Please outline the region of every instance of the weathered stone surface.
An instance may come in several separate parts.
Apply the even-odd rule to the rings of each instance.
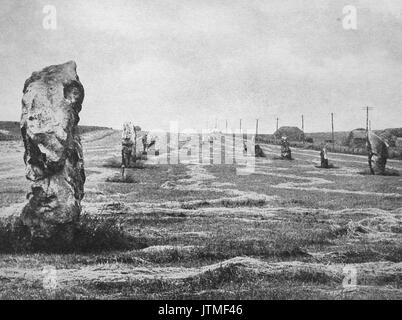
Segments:
[[[388,146],[386,142],[378,136],[370,131],[369,131],[367,135],[368,139],[367,140],[367,146],[369,159],[369,163],[370,169],[372,174],[385,174],[386,164],[388,157]]]
[[[281,143],[281,158],[286,160],[290,160],[292,159],[290,145],[287,139],[286,138],[282,138]]]
[[[323,168],[328,168],[329,166],[328,160],[327,147],[328,146],[324,145],[320,152],[321,166]]]
[[[133,143],[132,138],[134,134],[134,128],[131,122],[127,122],[123,124],[122,141],[122,166],[126,168],[130,166],[132,153],[133,151]]]
[[[76,63],[71,61],[64,64],[46,67],[41,71],[33,73],[31,77],[26,80],[23,91],[21,126],[21,131],[25,149],[24,159],[26,166],[26,178],[32,182],[31,189],[27,196],[28,202],[21,213],[21,220],[30,230],[32,235],[36,237],[49,238],[56,235],[66,241],[72,240],[75,225],[79,218],[81,210],[81,201],[84,195],[84,189],[85,175],[82,148],[80,138],[77,132],[77,125],[79,121],[79,114],[84,97],[84,89],[76,72]]]
[[[261,145],[256,144],[255,147],[255,157],[265,157],[265,154],[260,146]]]

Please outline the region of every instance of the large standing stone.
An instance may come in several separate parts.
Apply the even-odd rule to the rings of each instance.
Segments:
[[[255,147],[255,157],[265,157],[265,153],[264,152],[260,146],[261,145],[256,144]]]
[[[369,161],[369,166],[372,174],[378,174],[380,175],[385,174],[386,164],[388,156],[388,147],[387,143],[378,136],[370,131],[369,131],[367,135],[367,145]]]
[[[27,196],[28,201],[23,210],[21,216],[22,223],[29,228],[32,236],[42,238],[51,238],[56,237],[68,243],[72,240],[75,226],[81,212],[81,203],[84,193],[85,174],[81,142],[77,130],[77,125],[79,121],[79,114],[84,97],[84,89],[76,72],[76,63],[72,61],[63,64],[46,67],[41,71],[35,72],[26,80],[23,91],[21,126],[21,131],[25,149],[24,159],[26,166],[26,178],[32,182],[31,189]]]

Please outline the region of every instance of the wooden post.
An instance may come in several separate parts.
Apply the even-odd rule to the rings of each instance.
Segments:
[[[365,106],[367,107],[363,108],[366,112],[366,132],[368,132],[370,130],[372,129],[369,127],[371,127],[369,117],[369,110],[372,110],[373,108],[374,107]]]
[[[369,128],[369,108],[367,105],[366,110],[366,132],[368,132]]]
[[[125,166],[124,163],[121,167],[122,179],[124,182],[126,179],[125,170]]]
[[[256,137],[258,134],[258,129],[259,119],[256,119]]]
[[[333,113],[331,113],[331,120],[332,136],[332,140],[333,150],[335,147],[334,132],[334,126],[333,117]]]

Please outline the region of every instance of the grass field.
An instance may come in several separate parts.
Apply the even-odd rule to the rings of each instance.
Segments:
[[[118,132],[101,131],[85,134],[83,141],[87,178],[83,210],[86,215],[109,219],[131,237],[131,243],[125,248],[58,254],[31,252],[4,253],[0,255],[0,298],[21,299],[86,299],[90,298],[113,299],[402,299],[402,176],[372,176],[364,174],[367,166],[365,156],[330,154],[330,161],[336,168],[328,170],[317,168],[319,153],[308,150],[293,150],[294,161],[275,160],[280,151],[277,146],[263,145],[266,158],[256,158],[254,171],[242,174],[243,166],[234,164],[209,164],[209,153],[203,166],[194,158],[177,165],[158,164],[158,157],[151,157],[144,164],[128,170],[130,183],[119,182],[120,136]],[[24,202],[28,184],[24,178],[23,149],[19,141],[2,142],[0,164],[0,215],[4,218],[11,213],[15,213],[19,205]],[[48,267],[54,268],[57,287],[49,289],[45,285]],[[389,161],[389,168],[402,173],[402,161]],[[356,286],[345,285],[351,270],[355,275]]]

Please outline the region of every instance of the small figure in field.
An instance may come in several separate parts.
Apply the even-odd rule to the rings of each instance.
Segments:
[[[371,131],[368,131],[367,136],[367,140],[368,162],[371,174],[385,175],[386,170],[386,164],[388,156],[388,144],[382,139]]]
[[[327,149],[328,145],[326,144],[324,144],[324,145],[320,152],[321,164],[321,168],[329,168],[328,158]]]
[[[126,168],[128,168],[130,165],[133,146],[132,135],[132,130],[133,126],[129,123],[125,123],[123,126],[122,141],[122,166]]]
[[[281,142],[281,158],[286,160],[290,160],[292,159],[290,145],[287,139],[287,137],[282,137]]]

